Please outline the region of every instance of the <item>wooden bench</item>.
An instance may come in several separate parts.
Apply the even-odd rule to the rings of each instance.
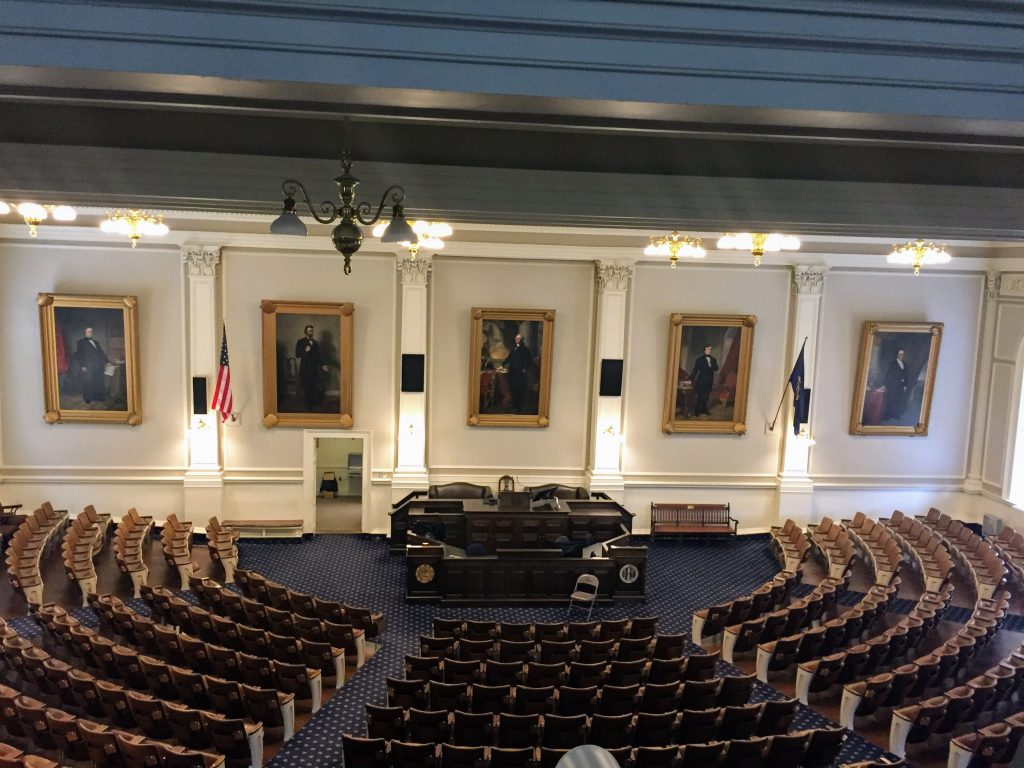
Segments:
[[[270,519],[266,520],[244,519],[237,519],[233,520],[224,520],[221,524],[232,529],[239,534],[239,538],[268,538],[301,537],[303,533],[303,521],[299,519]]]
[[[651,537],[661,534],[685,535],[696,535],[721,534],[735,535],[737,531],[738,521],[730,517],[730,504],[695,504],[651,503]]]

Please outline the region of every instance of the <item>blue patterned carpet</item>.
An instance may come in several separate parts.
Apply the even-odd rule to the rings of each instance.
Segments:
[[[272,768],[333,768],[342,764],[341,733],[365,734],[364,703],[385,704],[385,676],[402,676],[404,654],[415,652],[420,634],[430,634],[433,616],[474,617],[515,622],[564,620],[564,607],[513,608],[501,607],[450,608],[432,605],[408,605],[404,602],[405,558],[388,554],[383,539],[364,536],[322,535],[300,540],[241,542],[240,564],[298,590],[384,611],[388,623],[383,647],[270,762]],[[692,611],[751,591],[776,573],[779,567],[769,553],[766,536],[748,536],[728,540],[649,544],[648,602],[594,608],[595,618],[616,618],[658,614],[663,633],[689,631]],[[883,751],[852,734],[840,757],[840,763],[877,758]],[[793,726],[795,730],[825,725],[829,721],[802,706]],[[757,682],[752,701],[783,698],[775,689]],[[733,667],[721,662],[719,674],[738,673]]]

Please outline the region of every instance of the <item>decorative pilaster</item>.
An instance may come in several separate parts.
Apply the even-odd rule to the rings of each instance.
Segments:
[[[590,489],[620,496],[624,490],[624,481],[621,468],[623,400],[622,380],[624,367],[629,285],[634,273],[634,265],[630,263],[596,261],[597,315],[593,393],[591,454],[587,473]]]
[[[400,320],[400,366],[407,368],[406,376],[398,376],[406,385],[399,393],[399,406],[396,426],[397,444],[396,464],[393,474],[392,488],[397,498],[411,490],[424,489],[428,483],[428,475],[425,463],[426,425],[426,381],[427,359],[428,295],[429,276],[432,270],[432,258],[421,254],[414,257],[403,252],[396,257],[396,265],[401,287]]]
[[[789,347],[791,354],[786,366],[791,365],[803,346],[804,360],[805,386],[811,389],[811,410],[806,428],[807,436],[813,435],[816,368],[816,352],[821,306],[827,267],[817,266],[795,266],[793,272],[794,308]],[[782,467],[778,481],[778,520],[790,517],[800,524],[811,522],[813,485],[808,471],[811,445],[808,439],[794,435],[792,428],[792,404],[783,411],[775,428],[782,440]]]
[[[1004,281],[1002,273],[990,270],[985,277],[984,297],[982,311],[982,329],[979,348],[978,373],[976,382],[966,477],[964,483],[964,491],[970,493],[980,493],[982,489],[982,471],[987,415],[989,407],[992,366],[996,331],[996,322],[999,298],[1003,291],[1003,283],[1007,282],[1006,289],[1012,289],[1016,287],[1013,283],[1021,276],[1013,275],[1010,281]]]
[[[211,412],[195,414],[197,404],[192,402],[192,379],[205,377],[207,385],[207,402],[199,405],[208,406],[214,385],[218,365],[220,320],[217,300],[218,276],[221,254],[220,247],[201,245],[184,245],[181,250],[187,277],[187,360],[186,381],[189,433],[188,467],[184,480],[185,490],[184,511],[186,519],[192,520],[203,526],[211,515],[220,514],[223,471],[220,461],[220,438],[217,415]]]

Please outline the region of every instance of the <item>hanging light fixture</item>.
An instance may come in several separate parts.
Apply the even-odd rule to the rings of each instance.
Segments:
[[[915,241],[908,242],[902,245],[893,245],[893,251],[886,257],[889,264],[912,265],[914,275],[920,275],[921,265],[931,265],[948,263],[951,259],[951,254],[947,252],[944,245],[938,246],[933,242],[926,242],[920,238]]]
[[[800,240],[795,236],[776,233],[726,233],[718,240],[717,247],[721,250],[737,250],[750,251],[754,258],[754,266],[760,266],[763,255],[767,252],[776,252],[784,250],[796,250],[800,248]]]
[[[416,241],[403,241],[398,244],[409,249],[412,259],[415,260],[420,249],[439,250],[444,247],[443,238],[451,236],[453,232],[452,228],[448,223],[429,221],[417,220],[412,223],[411,228],[416,237]],[[382,238],[389,224],[380,221],[372,231],[372,236]]]
[[[128,236],[131,242],[131,247],[135,248],[141,236],[164,236],[169,232],[169,228],[163,221],[163,216],[150,214],[142,210],[128,209],[123,212],[119,210],[109,213],[106,219],[99,224],[101,230],[107,233]]]
[[[340,204],[328,200],[321,203],[319,209],[324,215],[317,213],[302,183],[294,179],[287,179],[282,184],[282,191],[285,196],[282,213],[270,226],[271,233],[304,236],[308,233],[295,211],[296,196],[300,193],[309,212],[317,222],[327,224],[340,220],[332,231],[332,238],[335,248],[344,255],[344,274],[351,274],[351,256],[362,246],[363,234],[357,223],[369,226],[378,222],[390,195],[391,219],[381,236],[382,243],[409,243],[419,240],[404,216],[402,203],[405,197],[405,189],[398,185],[392,185],[385,190],[374,214],[372,205],[366,201],[355,203],[355,193],[359,180],[351,174],[352,161],[349,152],[344,152],[342,162],[342,174],[333,180],[338,188]]]
[[[68,222],[76,220],[77,214],[75,209],[66,205],[43,205],[33,202],[23,202],[12,207],[21,215],[29,229],[30,237],[38,237],[38,226],[51,215],[55,221]],[[13,208],[5,202],[0,202],[0,215],[8,214]]]
[[[669,236],[650,236],[650,242],[644,250],[644,254],[648,256],[668,256],[672,268],[676,268],[679,257],[690,258],[704,258],[706,253],[699,238],[681,237],[677,231],[673,231]]]

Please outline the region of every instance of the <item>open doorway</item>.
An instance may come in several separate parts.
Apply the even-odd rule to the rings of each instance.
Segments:
[[[329,437],[319,436],[314,438],[316,531],[320,533],[362,533],[364,462],[364,441],[362,437]]]

